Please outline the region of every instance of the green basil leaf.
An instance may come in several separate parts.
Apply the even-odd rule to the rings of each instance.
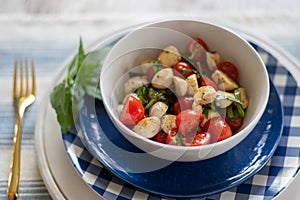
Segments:
[[[228,100],[234,102],[238,104],[242,104],[240,100],[237,99],[230,96],[220,95],[219,94],[216,98],[216,100]]]
[[[104,59],[110,49],[108,48],[92,51],[86,55],[85,53],[83,45],[81,38],[77,56],[76,54],[73,59],[68,68],[67,75],[65,79],[54,88],[50,96],[50,102],[57,115],[57,119],[62,129],[63,133],[66,133],[73,127],[81,109],[84,103],[84,97],[86,94],[94,97],[101,100],[102,98],[100,92],[99,83],[101,67]]]
[[[135,90],[135,92],[137,95],[137,96],[141,101],[143,105],[147,104],[149,101],[148,93],[149,91],[150,86],[145,84],[141,86]]]
[[[173,142],[174,143],[178,146],[184,146],[183,140],[183,136],[179,134],[177,134],[171,138]]]
[[[240,91],[237,89],[235,89],[234,92],[235,98],[239,100],[240,102],[241,98],[240,95]]]
[[[80,38],[80,41],[78,53],[78,63],[77,72],[80,70],[81,66],[87,55],[85,53],[83,45],[82,38]]]
[[[72,114],[74,119],[77,119],[79,115],[79,113],[84,103],[84,99],[85,91],[83,87],[83,86],[80,85],[75,83],[73,87],[69,88],[71,89],[72,101]]]
[[[237,102],[235,102],[235,104],[237,108],[238,112],[241,117],[244,117],[245,115],[244,108],[243,110],[241,99],[240,93],[239,89],[235,89],[234,92],[235,98],[238,99],[239,103]]]
[[[109,51],[109,48],[106,48],[94,51],[93,51],[87,54],[85,59],[81,64],[80,68],[76,76],[75,83],[76,84],[82,86],[87,94],[96,98],[100,100],[102,100],[99,87],[100,75],[100,73],[103,61]]]
[[[162,69],[162,65],[161,65],[160,61],[155,61],[153,64],[153,70],[154,74],[155,74]]]
[[[74,80],[73,80],[78,68],[78,54],[76,54],[71,62],[71,63],[68,68],[68,71],[66,79],[68,84],[72,84]]]
[[[210,106],[203,106],[203,113],[206,119],[208,119],[209,111],[210,110]]]
[[[228,108],[227,106],[227,114],[228,118],[233,119],[234,118],[234,114],[233,109],[231,104]]]
[[[240,116],[242,117],[246,116],[245,115],[244,109],[243,109],[241,104],[235,103],[234,103],[237,109]]]
[[[50,96],[50,101],[52,106],[55,110],[57,115],[57,119],[62,129],[63,133],[67,133],[67,132],[74,124],[73,112],[72,105],[72,96],[70,88],[65,86],[65,82],[62,82],[53,89],[53,91]]]

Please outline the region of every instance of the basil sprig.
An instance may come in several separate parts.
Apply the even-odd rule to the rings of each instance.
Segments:
[[[63,133],[67,133],[74,125],[76,120],[83,105],[84,101],[84,96],[89,95],[94,97],[100,100],[102,99],[100,92],[99,86],[100,72],[103,61],[108,52],[108,48],[100,49],[85,53],[82,40],[80,37],[80,42],[78,52],[74,57],[68,68],[67,74],[63,81],[54,87],[54,88],[50,95],[50,102],[54,110],[56,111],[57,119],[62,129]]]

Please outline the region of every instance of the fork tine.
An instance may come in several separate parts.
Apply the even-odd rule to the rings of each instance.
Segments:
[[[30,94],[36,95],[36,84],[35,69],[34,62],[35,61],[31,60],[31,92],[30,89],[29,65],[29,61],[27,59],[25,60],[20,60],[19,62],[16,60],[15,59],[14,66],[14,72],[13,91],[13,98],[15,101],[21,96],[27,96]],[[19,78],[19,82],[18,80]]]
[[[32,93],[35,97],[36,93],[36,86],[35,73],[34,62],[35,61],[31,60],[31,66],[32,80]]]
[[[28,94],[29,96],[29,82],[28,78],[29,80],[28,69],[28,61],[26,58],[25,63],[25,78],[26,84],[25,89],[26,87],[25,92],[26,97]]]
[[[17,68],[17,64],[18,66],[17,60],[15,60],[14,65],[14,73],[13,88],[13,98],[15,102],[16,99],[18,94],[17,93],[17,74],[18,76]]]
[[[20,87],[19,85],[20,88],[19,95],[22,96],[25,94],[23,92],[24,88],[23,90],[24,85],[23,82],[24,80],[23,75],[24,77],[23,73],[24,75],[23,70],[23,60],[21,60],[20,63],[19,72],[20,70]]]

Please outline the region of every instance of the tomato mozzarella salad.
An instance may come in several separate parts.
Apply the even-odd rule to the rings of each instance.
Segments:
[[[186,47],[184,52],[179,52],[177,48],[173,46],[169,46],[162,50],[156,59],[152,60],[148,60],[141,63],[142,74],[134,75],[124,84],[125,97],[123,102],[117,106],[117,111],[121,122],[138,134],[142,136],[161,143],[174,145],[187,146],[199,146],[217,142],[230,137],[237,132],[242,125],[249,99],[245,89],[238,84],[239,77],[237,67],[232,63],[227,61],[223,61],[221,56],[216,52],[210,51],[206,43],[200,38],[194,38]]]

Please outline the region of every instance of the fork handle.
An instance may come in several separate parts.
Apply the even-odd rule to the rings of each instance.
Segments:
[[[14,144],[13,155],[12,159],[10,172],[8,182],[7,196],[8,200],[11,200],[19,198],[18,197],[19,182],[20,176],[20,172],[21,150],[20,152],[21,146],[21,133],[23,117],[23,112],[19,113],[18,111],[16,122],[14,129]]]

